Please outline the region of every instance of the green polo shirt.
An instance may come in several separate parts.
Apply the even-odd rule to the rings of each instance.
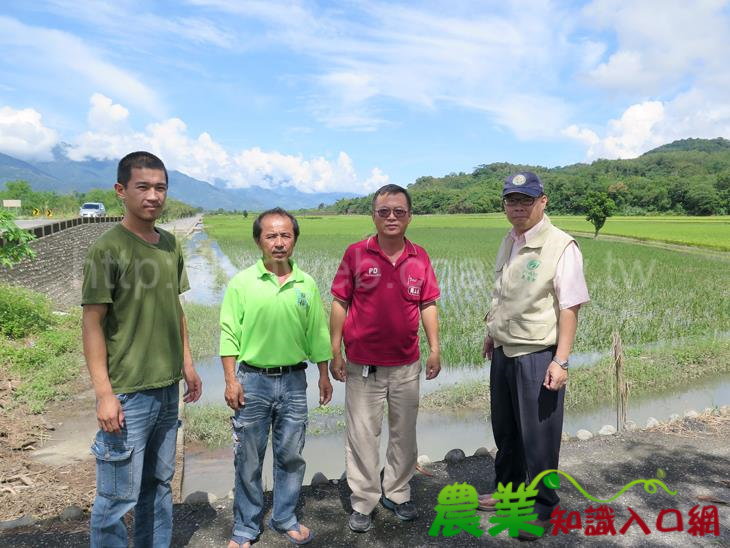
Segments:
[[[313,278],[299,269],[295,262],[291,260],[292,273],[283,285],[279,285],[277,277],[265,268],[260,258],[257,263],[237,274],[229,283],[221,306],[220,317],[221,330],[220,341],[220,356],[236,356],[237,361],[244,361],[252,366],[267,367],[293,365],[306,360],[316,363],[332,359],[329,334],[319,290]]]

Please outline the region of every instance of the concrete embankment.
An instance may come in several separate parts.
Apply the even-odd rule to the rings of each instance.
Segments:
[[[31,243],[31,247],[36,251],[36,259],[26,260],[11,269],[0,267],[0,283],[22,286],[47,295],[58,309],[64,310],[80,305],[80,298],[83,264],[89,247],[100,236],[118,221],[111,222],[98,222],[77,225],[39,238]],[[186,237],[200,221],[202,216],[198,216],[175,220],[159,226],[173,232],[179,237]]]

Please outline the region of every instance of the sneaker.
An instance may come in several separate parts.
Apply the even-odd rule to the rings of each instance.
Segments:
[[[418,512],[415,504],[411,501],[407,501],[401,504],[397,504],[392,501],[383,495],[381,498],[381,503],[385,508],[394,512],[397,518],[403,521],[408,521],[415,520],[418,516]]]
[[[348,523],[349,528],[354,532],[361,533],[369,531],[372,527],[372,519],[371,515],[367,515],[360,513],[356,511],[353,511],[350,516]]]

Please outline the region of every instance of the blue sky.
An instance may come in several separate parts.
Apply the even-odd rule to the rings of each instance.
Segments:
[[[159,154],[169,167],[207,181],[221,180],[235,187],[293,185],[304,191],[370,191],[387,182],[407,185],[420,176],[472,170],[478,164],[504,161],[553,166],[604,158],[630,158],[672,140],[688,137],[730,137],[730,10],[726,1],[597,0],[589,2],[511,1],[387,2],[295,2],[224,0],[140,1],[42,0],[4,3],[0,11],[0,151],[27,160],[49,159],[54,146],[63,141],[72,160],[118,158],[130,150],[147,149]]]

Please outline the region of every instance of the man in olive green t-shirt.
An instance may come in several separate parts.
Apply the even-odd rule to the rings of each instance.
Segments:
[[[297,220],[283,209],[275,208],[261,214],[253,224],[253,236],[263,255],[255,264],[236,275],[229,283],[221,308],[220,353],[224,369],[226,402],[234,410],[235,468],[234,525],[228,548],[248,548],[260,534],[263,505],[261,470],[270,430],[274,460],[273,510],[269,526],[296,544],[307,544],[314,537],[310,530],[298,522],[295,513],[306,464],[302,457],[307,419],[305,360],[317,363],[319,371],[319,403],[325,405],[331,400],[332,390],[327,365],[332,356],[327,325],[318,288],[312,277],[301,271],[291,258],[299,232]]]
[[[174,472],[178,414],[178,383],[183,377],[188,387],[183,401],[192,402],[199,400],[203,386],[192,364],[185,321],[178,295],[189,289],[181,250],[173,235],[153,225],[162,212],[168,188],[167,172],[161,160],[148,152],[134,152],[119,161],[116,193],[126,206],[123,221],[102,235],[90,249],[85,263],[82,294],[84,351],[96,397],[96,411],[99,429],[91,449],[97,460],[97,494],[92,510],[90,533],[92,547],[127,545],[127,531],[123,518],[130,509],[135,508],[134,546],[169,546],[172,532],[172,497],[170,485]]]

